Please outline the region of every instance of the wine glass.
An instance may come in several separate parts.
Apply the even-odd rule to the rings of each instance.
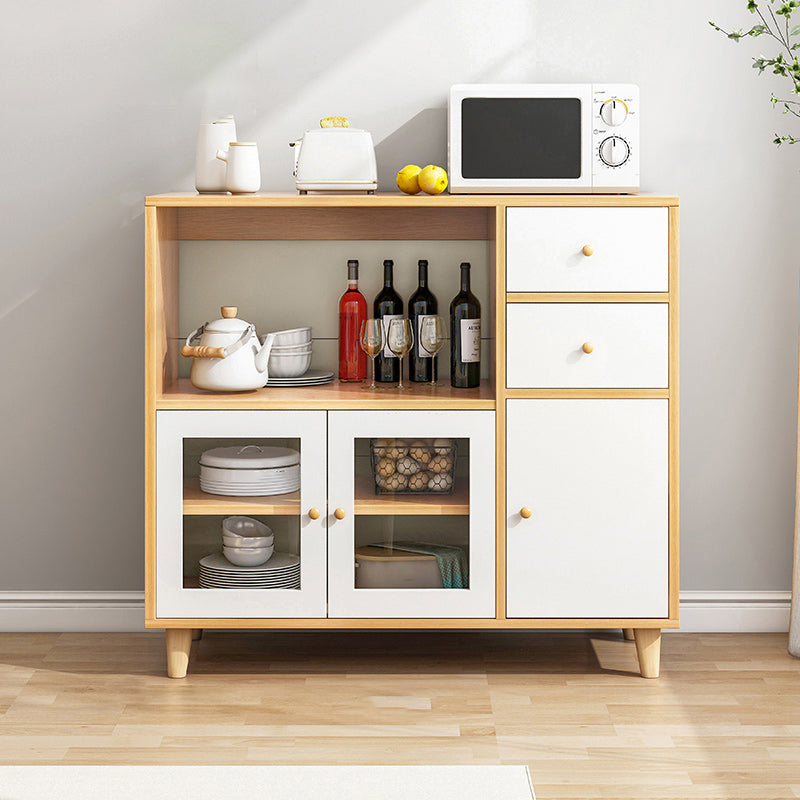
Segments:
[[[410,320],[403,318],[395,318],[390,321],[387,337],[387,344],[392,353],[398,357],[399,361],[399,381],[396,388],[401,391],[411,388],[402,384],[402,365],[404,356],[410,351],[413,345],[413,335]]]
[[[433,315],[423,317],[420,329],[420,344],[422,348],[432,355],[432,379],[428,385],[434,387],[439,385],[436,380],[436,356],[444,345],[447,339],[447,329],[444,318],[440,316]]]
[[[361,348],[372,360],[372,382],[367,386],[361,387],[366,390],[377,390],[381,388],[376,385],[375,378],[375,357],[383,350],[384,341],[382,320],[369,318],[362,322],[359,341]]]

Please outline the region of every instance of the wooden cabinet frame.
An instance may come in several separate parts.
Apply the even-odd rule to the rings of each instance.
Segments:
[[[191,638],[186,631],[205,628],[450,628],[454,629],[611,628],[634,629],[642,673],[650,678],[658,674],[659,629],[679,627],[678,488],[678,198],[669,196],[643,195],[548,196],[452,195],[434,197],[391,194],[344,196],[251,195],[238,196],[179,193],[146,197],[146,284],[145,392],[146,434],[145,627],[166,629],[170,675],[184,675]],[[425,409],[487,409],[496,412],[496,616],[488,619],[165,619],[156,616],[156,411],[166,409],[268,409],[296,410]],[[484,306],[484,319],[491,341],[483,352],[491,373],[478,389],[458,391],[445,386],[436,392],[371,395],[336,383],[312,389],[271,389],[232,395],[200,392],[178,376],[178,346],[179,242],[183,240],[484,240],[489,250],[489,300]],[[669,615],[663,619],[510,619],[506,618],[505,487],[506,398],[664,398],[669,400]],[[669,304],[669,386],[663,389],[505,389],[505,306],[517,302],[656,302]],[[505,214],[508,207],[604,207],[651,206],[668,208],[668,292],[647,293],[505,293]]]

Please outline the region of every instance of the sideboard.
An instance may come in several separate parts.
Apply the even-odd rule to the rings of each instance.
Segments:
[[[146,197],[146,627],[166,629],[168,675],[186,676],[192,641],[206,628],[470,629],[617,628],[634,638],[642,676],[659,675],[661,629],[678,627],[678,199],[670,196],[543,196],[267,195],[234,196],[176,193]],[[458,274],[458,242],[485,247],[485,262],[473,265],[483,297],[482,359],[485,375],[478,389],[451,389],[443,357],[439,387],[415,384],[409,392],[367,392],[357,384],[332,383],[310,388],[272,388],[222,395],[195,389],[182,374],[181,297],[204,291],[199,273],[181,257],[183,247],[242,242],[351,243],[403,241],[453,244],[453,257],[431,262],[432,275]],[[220,521],[228,515],[249,515],[268,523],[275,530],[276,548],[300,557],[301,580],[295,588],[199,588],[197,560],[216,550]],[[286,444],[300,451],[300,490],[287,495],[236,497],[203,494],[198,485],[198,458],[205,447],[223,444]],[[385,540],[421,539],[459,545],[469,557],[468,582],[458,589],[359,586],[357,552]],[[453,493],[377,495],[370,474],[369,443],[381,438],[408,444],[445,438],[458,444]],[[320,261],[315,267],[294,270],[284,261],[265,259],[257,280],[279,271],[290,292],[262,293],[260,303],[301,313],[311,307],[321,329],[334,330],[337,298],[325,286],[345,284],[345,263]],[[206,319],[213,319],[221,304],[247,305],[253,286],[240,285],[232,251],[220,259],[208,294]],[[332,350],[320,338],[322,366],[335,371]],[[439,291],[440,309],[446,308],[446,289]],[[395,269],[414,271],[411,261]]]

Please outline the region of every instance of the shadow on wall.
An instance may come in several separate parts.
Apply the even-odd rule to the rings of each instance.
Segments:
[[[425,108],[375,146],[376,153],[379,191],[388,192],[397,191],[395,182],[396,174],[403,166],[413,163],[421,167],[433,164],[447,168],[447,108]]]

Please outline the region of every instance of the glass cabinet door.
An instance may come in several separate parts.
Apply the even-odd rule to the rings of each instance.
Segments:
[[[322,411],[196,411],[157,411],[156,617],[217,619],[326,616],[326,413]]]
[[[352,618],[474,618],[495,616],[495,420],[493,411],[329,411],[329,616]]]

